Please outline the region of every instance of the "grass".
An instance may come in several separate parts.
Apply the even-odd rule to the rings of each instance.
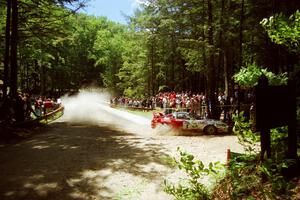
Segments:
[[[61,117],[64,113],[61,111],[58,112],[48,117],[47,120],[45,119],[40,120],[40,123],[45,124],[49,123],[56,120],[57,119]]]

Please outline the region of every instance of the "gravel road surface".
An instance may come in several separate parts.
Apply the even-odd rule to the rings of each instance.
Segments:
[[[0,145],[0,200],[35,200],[39,199],[52,200],[120,200],[130,199],[139,200],[167,200],[173,198],[163,191],[163,180],[177,180],[181,173],[167,162],[170,157],[179,157],[176,148],[180,147],[200,159],[205,163],[217,161],[226,162],[226,152],[228,148],[239,153],[243,149],[238,145],[236,137],[231,135],[221,136],[179,136],[165,135],[146,129],[144,125],[138,123],[129,129],[123,128],[132,124],[129,118],[118,120],[114,123],[101,117],[92,123],[87,123],[90,118],[82,116],[86,120],[75,120],[69,117],[66,110],[66,115],[61,120],[41,128],[36,129],[31,137],[14,144]]]

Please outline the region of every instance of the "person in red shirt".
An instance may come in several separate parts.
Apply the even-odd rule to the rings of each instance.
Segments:
[[[44,114],[45,114],[50,110],[53,108],[53,103],[49,97],[48,99],[44,101],[43,106],[44,104]]]

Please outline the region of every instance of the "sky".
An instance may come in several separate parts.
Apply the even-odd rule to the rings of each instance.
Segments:
[[[140,0],[91,0],[87,3],[87,7],[83,8],[81,12],[91,15],[100,16],[105,16],[110,20],[121,23],[126,24],[126,19],[123,14],[128,15],[133,15],[135,9],[138,7]]]

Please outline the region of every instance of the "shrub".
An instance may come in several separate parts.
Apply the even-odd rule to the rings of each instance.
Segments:
[[[210,163],[206,168],[202,161],[195,159],[193,155],[186,153],[179,148],[177,149],[180,154],[180,160],[178,161],[174,159],[177,167],[181,170],[185,171],[188,176],[188,178],[181,182],[176,185],[170,183],[165,180],[165,191],[170,194],[174,196],[178,200],[203,200],[210,199],[211,195],[211,189],[209,186],[211,183],[213,186],[222,174],[222,170],[224,173],[224,166],[218,162],[214,163]],[[209,180],[209,183],[206,181]]]

